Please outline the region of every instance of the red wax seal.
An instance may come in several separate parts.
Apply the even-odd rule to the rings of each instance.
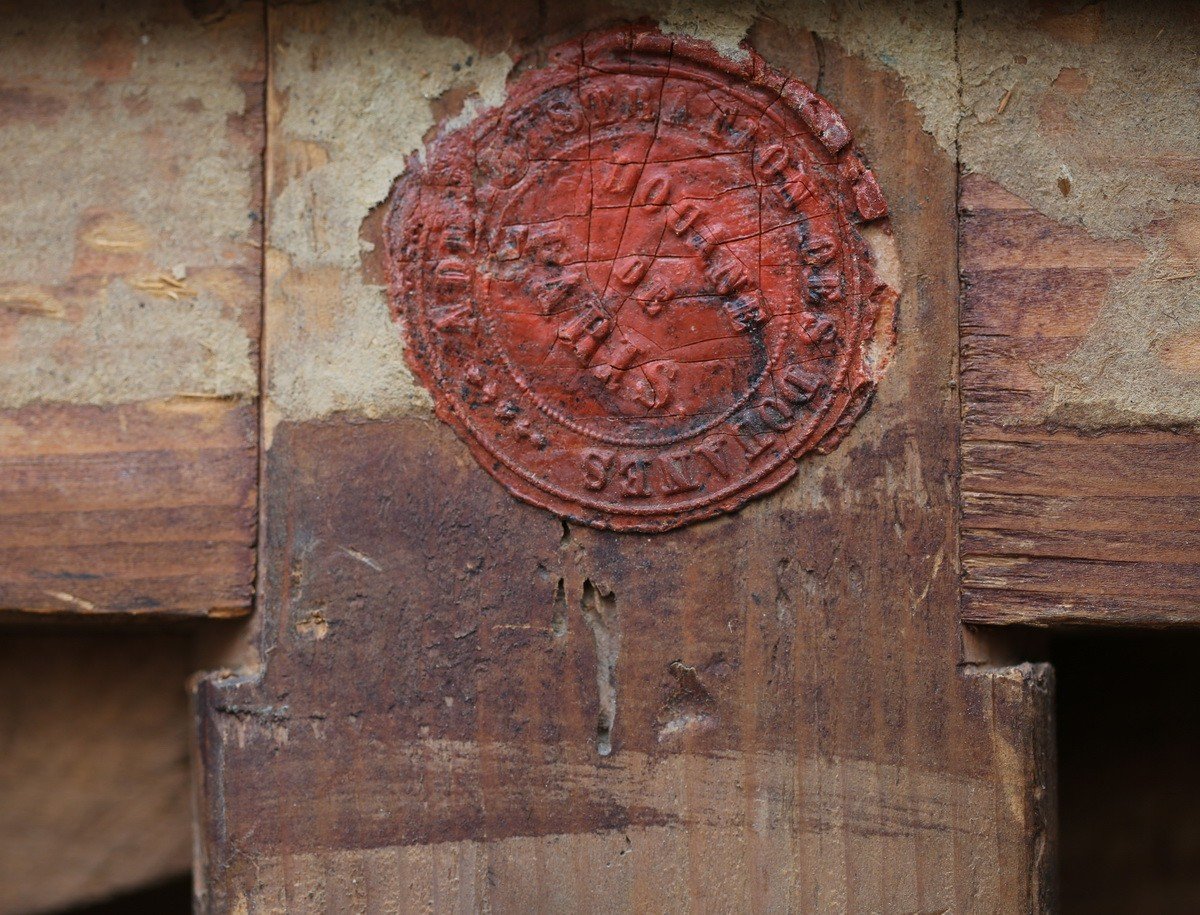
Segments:
[[[433,394],[439,416],[455,428],[488,472],[519,497],[568,518],[617,530],[659,531],[732,509],[781,485],[794,474],[796,457],[833,446],[864,407],[878,371],[871,346],[878,320],[891,321],[894,293],[875,278],[858,225],[886,216],[886,203],[839,116],[805,85],[770,68],[753,52],[734,62],[702,43],[634,26],[589,35],[551,51],[547,64],[514,80],[504,106],[434,140],[396,184],[385,223],[391,308],[405,328],[411,365]]]

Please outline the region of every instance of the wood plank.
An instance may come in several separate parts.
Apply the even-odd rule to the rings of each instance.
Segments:
[[[187,678],[195,658],[186,634],[114,634],[110,632],[8,631],[0,642],[0,865],[0,913],[54,912],[187,872],[190,855]]]
[[[1096,311],[1111,283],[1133,270],[1132,243],[1112,245],[1057,225],[975,175],[963,181],[962,244],[963,299],[961,348],[963,409],[961,546],[965,620],[974,623],[1056,625],[1081,624],[1196,625],[1200,617],[1200,439],[1181,430],[1064,428],[1049,411],[1054,385],[1045,368],[1072,356],[1097,319]],[[1020,268],[997,261],[992,241],[1003,236],[1005,247],[1037,250],[1045,238],[1065,232],[1080,236],[1062,257]],[[1116,252],[1104,267],[1102,251]]]
[[[838,450],[805,461],[791,484],[733,515],[652,537],[581,529],[512,498],[489,478],[418,392],[377,399],[353,356],[328,361],[350,328],[387,311],[383,294],[327,226],[362,227],[389,188],[363,150],[403,114],[417,134],[387,148],[401,158],[432,122],[427,100],[437,86],[460,99],[496,65],[495,48],[537,48],[545,34],[570,35],[608,16],[559,5],[506,18],[503,3],[471,17],[444,6],[426,25],[382,7],[314,5],[271,8],[269,234],[266,317],[270,435],[264,474],[262,665],[256,672],[210,677],[199,685],[202,839],[198,864],[201,909],[214,911],[439,910],[474,911],[1041,911],[1052,905],[1052,676],[1045,666],[963,665],[957,611],[956,549],[957,403],[946,383],[955,368],[955,163],[932,140],[898,78],[774,18],[756,25],[753,40],[772,62],[816,82],[858,132],[892,206],[903,284],[899,355],[870,409]],[[480,22],[496,23],[482,47],[466,43]],[[392,110],[371,103],[386,73]],[[953,35],[953,10],[937,20],[943,39]]]
[[[184,3],[141,2],[109,8],[5,3],[0,76],[0,173],[9,192],[0,203],[0,610],[42,613],[234,614],[248,611],[253,593],[257,458],[257,360],[261,294],[261,173],[264,35],[261,5],[251,3],[203,14]]]
[[[965,173],[960,187],[963,615],[968,622],[1045,625],[1194,625],[1200,622],[1200,434],[1200,378],[1194,358],[1200,323],[1200,252],[1195,243],[1199,200],[1192,177],[1200,161],[1186,85],[1195,71],[1196,16],[1181,10],[1163,10],[1152,26],[1136,9],[1104,4],[1055,13],[1032,4],[965,3],[958,36],[965,112],[959,139]],[[1146,111],[1152,107],[1158,129],[1146,131]]]
[[[227,400],[182,398],[171,401],[110,406],[42,404],[6,411],[0,422],[0,610],[46,613],[101,613],[237,615],[249,606],[254,581],[255,483],[257,416],[252,404]]]

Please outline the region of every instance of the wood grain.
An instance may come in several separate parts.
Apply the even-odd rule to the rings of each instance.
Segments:
[[[792,484],[731,516],[654,537],[581,529],[513,499],[491,481],[452,432],[425,409],[381,417],[366,403],[322,419],[278,419],[266,456],[260,670],[209,678],[198,686],[201,829],[198,907],[208,911],[950,911],[1041,911],[1053,905],[1052,673],[1044,666],[961,665],[956,572],[957,400],[951,387],[955,349],[955,164],[932,143],[899,80],[770,20],[752,32],[770,62],[816,82],[854,128],[870,125],[866,152],[893,207],[904,285],[897,359],[869,411],[835,452],[803,461]],[[268,254],[266,345],[287,314],[329,309],[326,276],[293,257],[300,244],[283,237]],[[357,58],[352,29],[316,28],[332,7],[272,7],[272,45],[301,48],[335,72]],[[323,89],[318,70],[273,72],[271,99],[302,112]],[[434,40],[417,31],[396,44],[409,52],[374,63],[404,72]],[[545,15],[566,35],[606,18],[556,5]],[[271,118],[269,162],[308,139],[300,122],[288,134]],[[513,17],[508,46],[534,45],[550,25]],[[323,181],[351,180],[355,168],[325,152],[317,162]],[[438,29],[470,34],[477,18],[461,13],[438,21]],[[268,185],[283,196],[294,177],[277,170]],[[313,335],[337,332],[328,320]]]
[[[254,578],[255,501],[257,418],[253,404],[213,399],[183,399],[116,406],[34,405],[0,414],[0,610],[76,614],[118,613],[227,616],[244,613],[251,601]]]
[[[6,25],[0,44],[0,174],[7,189],[0,214],[0,611],[60,614],[230,615],[249,611],[254,575],[257,451],[257,361],[261,300],[261,174],[264,37],[261,6],[139,2],[110,6],[0,4]]]
[[[1115,624],[1148,626],[1195,625],[1200,617],[1200,438],[1185,431],[1139,428],[1088,431],[1061,427],[1047,413],[1052,384],[1044,368],[1070,356],[1096,321],[1107,287],[1133,270],[1146,255],[1137,243],[1097,239],[1052,221],[982,177],[969,175],[963,182],[961,200],[963,437],[962,442],[962,519],[963,615],[967,622],[1040,625]]]

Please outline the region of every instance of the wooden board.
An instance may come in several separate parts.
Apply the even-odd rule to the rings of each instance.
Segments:
[[[255,500],[256,418],[252,407],[211,400],[182,398],[172,401],[107,406],[39,405],[7,411],[0,420],[0,608],[27,612],[91,614],[102,613],[238,615],[248,608],[254,575],[252,560]]]
[[[1033,367],[1068,357],[1096,318],[1081,302],[1098,302],[1114,278],[1132,270],[1138,256],[1061,227],[983,179],[973,175],[963,182],[962,254],[964,287],[962,319],[963,447],[963,525],[964,619],[980,623],[1167,625],[1200,621],[1200,443],[1195,435],[1167,430],[1140,429],[1097,431],[1056,428],[1040,410],[1050,392]]]
[[[260,672],[210,678],[199,685],[202,843],[198,865],[199,907],[210,911],[561,910],[1041,911],[1052,905],[1053,773],[1051,672],[1045,666],[962,664],[956,596],[957,401],[951,386],[956,345],[955,162],[929,137],[897,78],[773,18],[751,32],[769,61],[816,83],[858,132],[893,208],[903,285],[898,355],[871,408],[836,452],[805,461],[789,486],[731,516],[655,537],[578,529],[513,499],[492,482],[419,393],[386,402],[345,396],[362,379],[287,358],[301,332],[309,352],[325,354],[359,307],[386,310],[381,288],[366,285],[329,226],[358,229],[388,186],[363,188],[363,138],[383,137],[400,116],[425,131],[427,109],[357,104],[386,73],[393,100],[463,68],[486,81],[495,48],[529,46],[548,33],[568,35],[609,16],[553,6],[537,20],[500,16],[483,49],[445,35],[470,33],[448,14],[424,25],[384,7],[272,7],[266,332],[269,446],[265,470]],[[471,91],[462,85],[438,109],[449,114]],[[953,10],[944,9],[935,26],[952,36]],[[355,119],[331,129],[332,103]]]
[[[184,5],[145,3],[109,8],[6,4],[0,86],[0,171],[7,191],[0,210],[0,610],[48,613],[232,614],[248,610],[253,586],[257,452],[257,358],[261,292],[262,12],[257,3],[209,16]]]
[[[1179,10],[1152,28],[1131,11],[1114,5],[1054,16],[1032,8],[995,12],[988,4],[967,4],[961,35],[968,110],[961,141],[967,172],[961,186],[962,555],[964,620],[976,623],[1063,625],[1086,624],[1160,626],[1200,624],[1200,439],[1196,432],[1197,273],[1195,176],[1200,148],[1182,110],[1172,112],[1172,100],[1185,95],[1189,69],[1164,63],[1191,46],[1195,17]],[[1147,136],[1142,115],[1151,104],[1162,127]]]
[[[184,635],[43,631],[8,632],[0,642],[0,869],[0,913],[61,910],[187,872],[191,842],[186,679],[196,660],[190,639]]]

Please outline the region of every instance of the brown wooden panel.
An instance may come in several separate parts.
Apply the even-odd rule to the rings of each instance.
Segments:
[[[1135,428],[1071,429],[1055,419],[1051,408],[1054,380],[1046,368],[1071,357],[1098,319],[1097,312],[1111,283],[1133,271],[1146,254],[1136,243],[1099,240],[1055,223],[980,176],[968,176],[962,183],[962,391],[964,400],[961,546],[964,581],[963,618],[976,623],[1173,625],[1200,623],[1200,438],[1184,430]]]
[[[1052,676],[1046,667],[963,665],[957,614],[957,401],[949,385],[955,366],[955,162],[929,135],[899,80],[774,15],[751,32],[767,59],[819,85],[858,133],[893,207],[902,289],[897,357],[871,408],[835,452],[805,460],[792,483],[736,514],[655,537],[590,531],[514,500],[486,475],[398,364],[388,391],[378,388],[377,360],[395,344],[351,333],[381,326],[387,306],[373,273],[361,274],[355,237],[395,177],[379,166],[381,136],[396,168],[438,114],[452,114],[478,83],[495,90],[496,48],[522,48],[608,20],[573,7],[447,13],[422,23],[383,6],[272,7],[266,342],[269,387],[260,670],[210,678],[199,685],[201,786],[200,906],[212,911],[439,910],[474,911],[1036,911],[1052,905]],[[495,24],[481,48],[445,35],[470,33],[482,20]],[[953,10],[930,13],[942,39],[954,35]],[[392,108],[375,103],[385,84]]]
[[[1200,623],[1200,372],[1200,248],[1196,244],[1200,198],[1196,178],[1200,157],[1190,93],[1198,26],[1194,13],[1164,5],[1150,17],[1138,8],[1113,2],[1053,10],[1042,5],[969,2],[963,5],[958,39],[965,108],[958,141],[964,172],[960,195],[962,446],[962,554],[964,619],[982,623],[1174,625]]]
[[[47,613],[152,613],[230,615],[244,612],[252,596],[257,418],[253,404],[222,400],[180,398],[172,401],[108,406],[45,404],[22,407],[0,416],[0,609]]]
[[[203,15],[193,4],[147,2],[103,7],[70,4],[5,4],[0,74],[0,176],[7,190],[0,204],[0,610],[78,613],[230,614],[247,611],[252,598],[257,460],[257,361],[261,292],[261,175],[264,34],[259,4]]]
[[[39,632],[8,632],[0,642],[0,873],[0,913],[57,911],[187,872],[190,845],[187,701],[185,682],[194,660],[189,640],[183,635]]]

